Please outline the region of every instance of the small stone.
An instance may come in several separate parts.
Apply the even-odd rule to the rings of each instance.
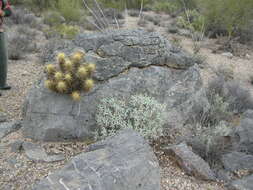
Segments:
[[[40,145],[29,142],[24,142],[23,145],[24,150],[27,157],[31,160],[37,162],[52,162],[61,161],[65,159],[64,155],[63,154],[51,155],[47,155],[47,154],[43,148]]]
[[[185,143],[180,143],[182,144],[172,146],[165,148],[164,147],[164,152],[168,154],[172,154],[176,159],[176,161],[180,166],[187,174],[192,175],[198,178],[205,180],[216,180],[216,178],[212,170],[211,170],[209,165],[200,157],[192,152],[191,148],[186,145]]]
[[[5,113],[0,111],[0,124],[2,122],[6,122],[7,120],[7,114],[5,114]]]
[[[247,54],[244,56],[248,59],[250,59],[252,57],[248,54]]]
[[[18,140],[14,142],[10,145],[11,149],[11,152],[19,153],[22,149],[23,141],[19,140]]]
[[[176,27],[169,27],[168,32],[174,34],[178,32],[178,28]]]
[[[223,52],[225,53],[220,54],[229,58],[232,58],[233,56],[233,54],[229,52]]]
[[[15,122],[8,122],[0,123],[0,139],[4,138],[6,136],[11,133],[16,131],[21,128],[21,123],[19,122],[13,121]]]

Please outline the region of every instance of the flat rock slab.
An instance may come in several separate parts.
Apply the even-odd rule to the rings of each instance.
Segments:
[[[40,145],[29,142],[23,142],[23,144],[22,145],[26,155],[30,160],[37,162],[52,162],[61,161],[65,159],[64,155],[63,154],[53,155],[47,155],[47,154],[43,148]]]
[[[164,149],[165,153],[170,154],[172,154],[175,158],[176,161],[183,170],[189,175],[191,175],[204,180],[214,180],[216,179],[215,175],[208,164],[200,157],[194,153],[192,152],[191,148],[186,145],[185,143],[181,143],[181,144],[168,147]]]
[[[33,190],[79,190],[77,189],[84,190],[160,190],[160,171],[158,162],[151,148],[142,137],[132,130],[124,130],[114,137],[110,137],[103,141],[89,147],[89,151],[81,154],[75,157],[63,168],[51,174],[34,186]]]
[[[253,190],[253,175],[252,175],[245,177],[239,180],[236,180],[231,183],[229,187],[229,189],[234,190]]]
[[[233,153],[229,153],[222,156],[222,161],[224,166],[226,170],[230,171],[245,170],[253,170],[253,157],[252,155],[248,155],[244,153],[238,152],[231,152]]]
[[[0,140],[9,134],[16,131],[21,128],[21,126],[20,122],[16,122],[17,121],[13,122],[8,122],[0,123]]]

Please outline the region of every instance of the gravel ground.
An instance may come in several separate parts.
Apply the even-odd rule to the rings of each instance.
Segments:
[[[12,153],[10,150],[10,145],[17,140],[24,140],[29,141],[29,139],[24,139],[20,131],[18,131],[4,138],[0,143],[0,190],[27,190],[31,189],[31,185],[48,175],[48,173],[52,172],[61,167],[70,159],[75,155],[85,150],[85,143],[72,143],[42,144],[48,153],[64,153],[66,158],[64,161],[51,163],[36,163],[29,160],[23,152],[19,153]],[[28,91],[31,88],[32,84],[40,78],[43,72],[43,67],[36,55],[30,55],[27,59],[20,61],[13,61],[9,63],[8,82],[12,87],[12,90],[4,92],[2,97],[0,97],[0,108],[9,114],[9,120],[17,120],[22,119],[22,105]],[[170,157],[159,154],[159,158],[162,178],[161,180],[162,190],[221,190],[225,189],[222,183],[207,182],[198,180],[196,178],[186,175],[176,164]],[[222,63],[235,66],[235,78],[244,81],[246,84],[248,81],[248,77],[252,72],[251,64],[253,55],[250,55],[251,59],[247,59],[235,57],[231,59],[218,54],[213,54],[212,51],[206,47],[201,48],[201,53],[207,57],[208,64],[216,67]],[[179,36],[182,48],[192,52],[192,41],[188,38]],[[153,28],[169,39],[170,39],[174,36],[167,34],[167,27],[156,26],[149,23],[146,27]],[[138,18],[130,17],[126,18],[125,28],[132,29],[137,27]],[[203,68],[202,70],[202,74],[205,84],[213,75],[212,70]],[[163,24],[163,26],[170,23],[167,16]],[[214,42],[208,41],[209,46]],[[154,17],[154,12],[149,14]]]
[[[43,67],[37,55],[31,55],[24,60],[14,61],[9,61],[8,68],[8,81],[7,83],[13,88],[9,91],[2,91],[2,96],[0,96],[0,109],[7,113],[9,115],[9,119],[12,120],[18,120],[22,118],[22,108],[23,102],[29,89],[30,89],[34,82],[38,80],[43,72]]]
[[[32,188],[32,184],[34,184],[45,177],[51,172],[63,167],[72,157],[86,150],[87,145],[81,142],[63,143],[43,143],[42,145],[49,154],[54,153],[54,154],[63,153],[65,156],[65,160],[57,162],[50,163],[34,162],[27,158],[24,152],[17,153],[11,152],[11,144],[18,140],[31,141],[28,139],[24,139],[19,131],[11,134],[3,139],[0,145],[0,190],[29,190]],[[223,184],[219,183],[200,181],[193,177],[186,175],[176,164],[171,158],[162,154],[162,152],[156,152],[158,156],[161,168],[161,190],[223,190]]]

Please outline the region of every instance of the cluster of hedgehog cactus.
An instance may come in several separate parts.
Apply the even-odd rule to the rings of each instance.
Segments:
[[[71,96],[74,101],[79,101],[81,97],[81,91],[87,92],[91,90],[94,86],[94,82],[92,78],[92,75],[96,69],[96,65],[91,63],[81,63],[84,57],[84,53],[77,51],[72,56],[68,57],[63,53],[59,53],[57,56],[57,61],[58,65],[50,64],[46,65],[45,70],[47,75],[47,79],[45,82],[45,87],[57,93],[68,94]]]

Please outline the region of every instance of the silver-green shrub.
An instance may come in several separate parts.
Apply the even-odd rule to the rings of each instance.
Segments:
[[[163,131],[163,127],[166,122],[166,105],[160,103],[155,99],[146,95],[133,95],[128,100],[124,100],[113,98],[106,98],[101,100],[101,105],[100,103],[97,110],[96,119],[97,125],[99,126],[98,137],[103,138],[113,135],[119,130],[125,128],[129,128],[133,129],[138,132],[143,136],[148,139],[156,139],[161,136]]]

